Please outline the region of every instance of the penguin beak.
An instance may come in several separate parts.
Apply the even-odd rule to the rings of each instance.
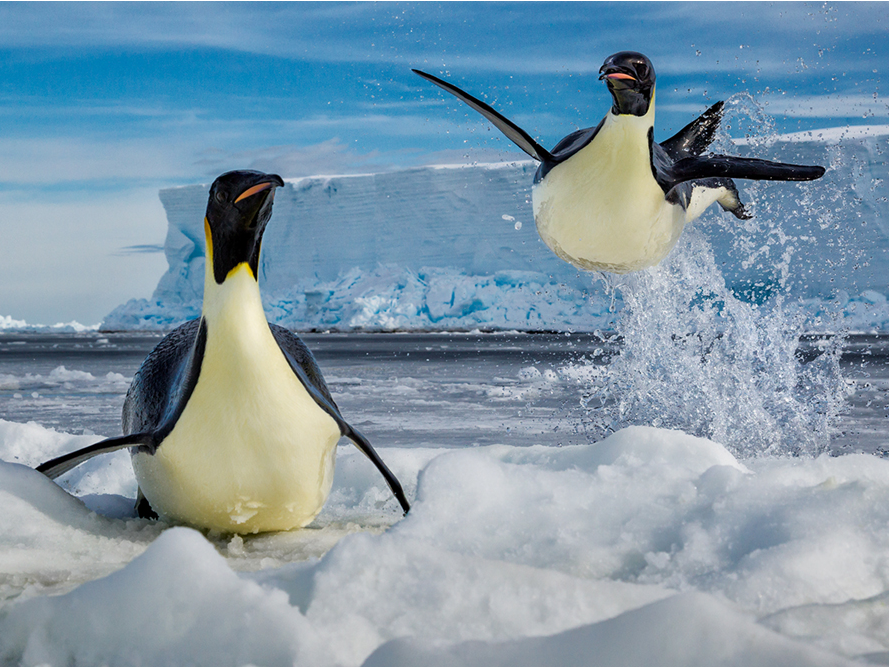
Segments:
[[[278,175],[264,175],[262,181],[251,186],[244,190],[234,201],[235,208],[239,211],[242,216],[247,228],[255,228],[260,222],[261,218],[263,222],[269,217],[276,187],[284,186],[283,180]]]
[[[273,187],[274,183],[270,182],[261,183],[245,190],[235,201],[234,203],[237,203],[253,195]]]
[[[235,199],[234,203],[237,204],[258,194],[270,190],[267,196],[269,198],[273,197],[274,192],[273,188],[282,187],[284,183],[280,176],[272,174],[264,177],[269,180],[264,180],[248,188]]]
[[[628,88],[632,88],[639,82],[636,78],[624,72],[612,70],[600,71],[599,81],[605,80],[608,85],[615,90],[623,90]]]
[[[611,79],[623,79],[636,80],[635,78],[627,74],[619,72],[614,72],[612,73],[604,74],[600,76],[600,80],[604,78]]]

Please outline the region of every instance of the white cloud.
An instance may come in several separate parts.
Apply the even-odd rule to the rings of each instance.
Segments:
[[[205,153],[198,163],[204,170],[213,173],[220,173],[236,165],[269,173],[277,173],[285,177],[309,176],[321,173],[330,174],[340,174],[388,170],[394,166],[390,158],[377,152],[361,153],[336,137],[323,142],[307,146],[285,145],[273,146],[251,150],[232,152],[217,150]]]
[[[316,62],[384,62],[459,68],[464,71],[530,73],[594,73],[608,54],[626,47],[653,51],[659,71],[688,73],[740,67],[749,70],[785,72],[797,62],[802,50],[817,55],[817,44],[829,47],[842,38],[882,37],[887,27],[880,3],[843,3],[835,7],[797,3],[654,3],[628,6],[603,4],[557,3],[514,5],[503,3],[320,3],[64,3],[51,5],[0,3],[0,46],[16,48],[47,47],[154,49],[214,48]],[[756,43],[756,55],[739,49],[753,39]],[[548,30],[535,30],[535,21],[546,20]],[[864,59],[846,60],[851,67],[864,66]],[[704,49],[703,58],[694,58],[694,51]]]
[[[128,179],[145,183],[181,178],[189,173],[194,145],[185,145],[156,136],[139,139],[96,138],[68,136],[56,138],[0,138],[0,182],[17,185],[41,185],[73,183],[88,181],[102,181],[101,186],[114,189],[116,184]]]

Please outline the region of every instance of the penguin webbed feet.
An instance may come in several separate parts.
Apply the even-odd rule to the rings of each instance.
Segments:
[[[721,185],[727,189],[726,194],[719,198],[717,202],[724,211],[732,213],[737,219],[744,220],[748,220],[754,217],[747,209],[741,200],[736,185],[730,179],[726,179]]]
[[[740,195],[736,185],[732,179],[726,178],[711,178],[700,182],[712,188],[723,188],[725,191],[716,201],[723,210],[732,214],[738,219],[743,220],[748,220],[754,217],[748,210],[740,199]]]
[[[720,201],[720,205],[723,209],[725,211],[732,213],[737,219],[744,220],[751,220],[754,216],[750,213],[749,213],[744,204],[738,201],[737,206],[733,208],[725,207]]]
[[[140,487],[138,491],[135,507],[136,513],[139,518],[153,520],[158,520],[159,516],[151,507],[149,502],[142,492]]]

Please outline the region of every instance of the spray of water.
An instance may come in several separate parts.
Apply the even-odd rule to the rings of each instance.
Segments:
[[[622,350],[600,374],[595,387],[586,397],[587,403],[597,402],[597,409],[589,411],[589,425],[598,431],[612,431],[633,423],[676,429],[713,439],[743,457],[770,454],[819,454],[829,447],[831,425],[843,404],[847,389],[838,364],[843,338],[837,335],[825,341],[814,360],[804,361],[800,355],[801,317],[785,310],[782,295],[765,305],[740,301],[726,286],[708,242],[700,232],[691,229],[666,261],[653,269],[624,276],[614,287],[625,303],[617,324]]]
[[[734,254],[746,268],[762,269],[764,289],[740,292],[737,285],[729,286],[704,232],[706,220],[688,227],[671,255],[653,269],[622,276],[599,276],[609,293],[623,303],[616,326],[621,351],[608,365],[590,366],[588,391],[583,400],[585,428],[590,435],[598,436],[635,423],[681,430],[716,440],[741,457],[768,455],[816,455],[829,449],[831,429],[850,391],[839,365],[844,335],[825,336],[819,347],[803,349],[804,319],[791,292],[788,277],[797,253],[806,251],[807,236],[793,233],[793,218],[799,211],[776,210],[772,205],[755,208],[758,195],[755,184],[746,191],[758,217],[751,221],[726,220],[714,211],[707,218],[721,220],[710,231],[732,235]],[[747,136],[754,145],[766,146],[772,129],[768,118],[749,96],[737,96],[727,102],[727,124],[757,129]],[[731,152],[727,137],[722,136],[713,150]]]

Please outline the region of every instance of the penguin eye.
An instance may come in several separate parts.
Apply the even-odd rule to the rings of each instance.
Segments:
[[[226,199],[224,194],[222,191],[218,191],[215,193],[215,197],[218,203],[222,204],[225,203],[225,199]]]

